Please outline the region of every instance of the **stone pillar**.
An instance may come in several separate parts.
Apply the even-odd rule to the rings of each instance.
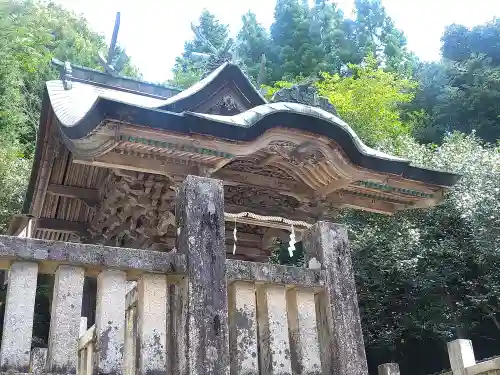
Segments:
[[[367,375],[368,371],[360,319],[354,275],[345,227],[340,225],[326,222],[318,222],[306,232],[303,238],[306,265],[313,258],[319,261],[324,269],[325,281],[325,291],[322,298],[326,308],[327,329],[331,340],[331,373],[338,375]],[[322,342],[322,346],[328,345]]]
[[[168,296],[166,275],[160,275],[146,274],[140,277],[138,285],[138,297],[137,301],[138,321],[138,336],[140,348],[138,373],[145,375],[149,374],[160,375],[167,375],[167,322],[168,318],[167,301]]]
[[[60,374],[76,374],[78,365],[78,345],[80,334],[82,300],[84,277],[84,269],[80,267],[74,267],[66,265],[60,265],[57,269],[54,282],[54,290],[52,303],[49,339],[49,346],[47,366],[48,372]]]
[[[453,375],[468,375],[466,368],[472,366],[476,364],[474,352],[471,340],[458,339],[447,343],[448,354]]]
[[[81,317],[80,320],[79,337],[83,336],[87,330],[87,317]]]
[[[320,353],[316,312],[316,304],[314,292],[309,290],[292,289],[287,292],[287,303],[288,321],[290,332],[290,342],[293,374],[298,374],[319,375],[322,369]]]
[[[258,346],[257,321],[255,287],[253,283],[245,282],[233,282],[229,288],[229,311],[230,333],[231,371],[232,375],[246,374],[247,375],[259,375]]]
[[[226,260],[224,205],[223,185],[221,181],[202,177],[188,176],[180,186],[176,206],[176,222],[178,230],[177,250],[186,255],[187,265],[187,288],[179,287],[183,290],[187,312],[184,342],[190,346],[181,345],[183,350],[179,354],[180,370],[180,374],[199,375],[222,375],[229,374],[228,310],[225,260]]]
[[[286,287],[279,285],[262,285],[257,288],[257,305],[258,323],[260,346],[260,358],[261,370],[263,374],[276,375],[292,375],[291,359],[291,355],[287,317]]]
[[[126,281],[125,272],[117,270],[105,270],[100,273],[97,278],[96,330],[97,353],[96,366],[98,375],[121,375],[123,371],[122,361],[124,347],[125,325],[125,309]]]
[[[137,351],[136,347],[137,343],[137,306],[130,306],[127,302],[128,307],[126,311],[125,320],[126,318],[125,329],[124,356],[125,365],[124,366],[124,375],[136,375],[136,370],[137,364],[136,357]]]
[[[45,348],[33,348],[31,352],[30,369],[30,373],[37,374],[46,374],[47,353],[47,349]]]
[[[399,366],[397,363],[386,363],[378,366],[378,375],[400,375],[400,371]]]
[[[0,355],[0,371],[12,370],[16,372],[27,373],[29,371],[31,347],[34,313],[36,289],[37,285],[38,267],[37,263],[19,262],[14,262],[11,267],[9,274],[2,340]]]

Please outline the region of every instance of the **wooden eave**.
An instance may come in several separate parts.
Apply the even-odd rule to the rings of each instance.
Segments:
[[[46,91],[41,119],[35,159],[23,213],[35,219],[33,237],[51,240],[78,241],[86,234],[102,200],[102,186],[111,170],[125,170],[163,176],[174,184],[181,182],[188,174],[214,177],[225,181],[226,212],[237,213],[247,211],[262,215],[279,216],[312,223],[320,219],[333,219],[340,208],[354,208],[390,215],[399,210],[431,206],[442,200],[445,191],[457,181],[457,175],[413,167],[406,161],[383,154],[364,146],[348,126],[336,117],[312,107],[288,103],[264,104],[235,116],[215,116],[191,112],[175,113],[158,108],[159,98],[144,98],[145,107],[96,96],[87,100],[92,106],[74,111],[65,107],[65,92],[52,104]],[[239,259],[265,260],[269,253],[263,248],[264,232],[242,233]],[[119,93],[117,97],[133,101],[137,94]],[[17,218],[11,227],[14,232],[24,219]],[[227,233],[228,253],[232,251],[232,236]],[[174,245],[175,232],[168,243]]]

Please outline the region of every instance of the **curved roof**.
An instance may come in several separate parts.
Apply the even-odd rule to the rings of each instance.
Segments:
[[[286,128],[333,139],[355,165],[379,172],[394,174],[410,179],[443,186],[452,186],[459,178],[454,174],[429,170],[411,166],[409,161],[380,152],[365,145],[347,124],[334,115],[319,108],[296,103],[280,103],[264,104],[233,116],[221,116],[197,113],[188,111],[177,113],[160,109],[165,106],[165,101],[129,93],[94,87],[83,84],[77,84],[70,90],[65,90],[60,81],[47,82],[47,90],[55,113],[59,121],[61,131],[69,142],[76,142],[83,146],[82,139],[91,137],[105,120],[109,121],[124,122],[153,129],[187,135],[196,134],[222,139],[232,142],[251,142],[262,136],[267,131],[274,128]]]

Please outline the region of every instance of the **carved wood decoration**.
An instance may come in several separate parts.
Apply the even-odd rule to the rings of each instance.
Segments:
[[[205,113],[218,115],[229,116],[237,114],[242,112],[246,109],[228,93],[219,99],[211,108],[206,111]]]
[[[116,170],[111,172],[105,184],[101,190],[101,204],[90,224],[89,231],[91,235],[89,242],[100,243],[109,245],[133,248],[145,248],[163,251],[170,249],[172,245],[171,237],[175,237],[175,230],[171,227],[175,221],[173,212],[175,195],[175,191],[171,189],[170,181],[164,176],[127,171]]]

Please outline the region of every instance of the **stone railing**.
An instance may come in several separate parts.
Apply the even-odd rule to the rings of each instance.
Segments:
[[[459,339],[449,342],[447,345],[449,359],[451,367],[451,371],[443,371],[431,375],[500,375],[500,357],[492,358],[478,362],[476,362],[472,343],[470,340]],[[378,375],[400,375],[399,365],[395,363],[386,363],[378,366]]]
[[[150,375],[173,374],[312,374],[367,375],[367,369],[351,262],[345,231],[340,225],[318,222],[303,236],[306,264],[322,265],[320,269],[312,269],[227,260],[226,255],[222,182],[214,180],[189,176],[179,188],[177,208],[177,253],[163,253],[152,251],[55,242],[12,237],[0,237],[0,266],[10,270],[0,360],[3,372],[71,374]],[[35,293],[38,273],[55,273],[48,351],[34,349],[30,358]],[[95,325],[85,332],[79,332],[84,275],[97,277],[97,296]],[[137,281],[135,287],[129,291],[129,280]]]

